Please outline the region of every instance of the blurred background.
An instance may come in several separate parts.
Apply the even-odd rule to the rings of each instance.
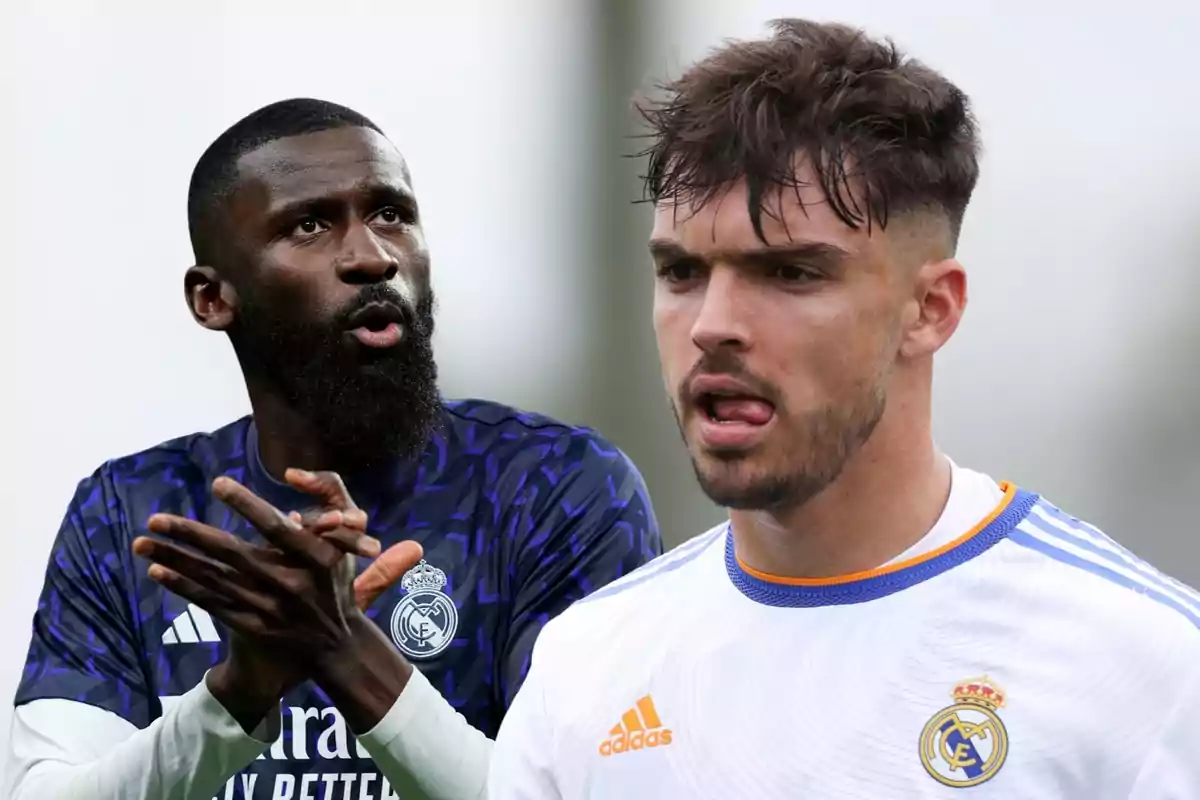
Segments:
[[[688,0],[441,0],[267,1],[170,4],[48,1],[6,4],[0,34],[0,232],[5,248],[2,370],[3,648],[0,652],[0,695],[15,689],[49,548],[74,485],[103,461],[188,432],[213,429],[249,410],[235,361],[224,338],[194,326],[183,303],[182,275],[190,260],[185,214],[186,183],[197,156],[221,130],[255,108],[286,97],[311,96],[349,105],[382,125],[408,157],[425,218],[440,305],[436,345],[446,394],[492,398],[598,428],[633,457],[648,481],[667,542],[673,546],[722,518],[697,490],[663,393],[650,325],[652,271],[644,249],[649,209],[631,202],[641,196],[630,94],[680,69],[726,37],[760,36],[768,19],[788,15],[849,22],[885,36],[947,75],[973,98],[986,143],[983,176],[967,218],[959,255],[970,274],[971,304],[963,326],[939,360],[935,410],[938,441],[958,462],[1039,491],[1182,580],[1200,584],[1200,552],[1191,515],[1200,503],[1200,318],[1191,307],[1200,295],[1200,107],[1194,101],[1194,43],[1200,34],[1200,5],[1158,0],[1108,7],[1076,0],[907,0]],[[0,702],[0,749],[6,741],[10,708]]]

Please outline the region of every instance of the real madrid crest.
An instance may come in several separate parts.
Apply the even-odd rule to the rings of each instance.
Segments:
[[[964,788],[978,785],[992,778],[1005,763],[1009,743],[1006,728],[996,712],[1006,704],[1003,691],[986,677],[961,682],[950,692],[956,702],[940,711],[925,725],[920,738],[920,757],[925,768],[934,779],[947,786]]]
[[[429,658],[441,652],[451,643],[457,628],[458,616],[453,600],[442,590],[447,582],[446,573],[422,560],[403,576],[400,583],[406,594],[393,611],[390,628],[394,643],[405,655],[416,659]]]

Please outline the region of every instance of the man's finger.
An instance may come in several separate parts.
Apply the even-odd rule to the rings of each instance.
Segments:
[[[356,601],[360,610],[366,610],[384,592],[420,561],[423,556],[422,546],[414,541],[404,541],[387,549],[358,576],[354,583]]]
[[[285,471],[285,481],[295,488],[319,498],[323,505],[340,510],[347,510],[357,508],[342,479],[337,473],[330,471],[311,472],[292,468]]]
[[[368,558],[375,558],[381,554],[381,544],[379,540],[360,531],[339,526],[319,533],[322,539],[333,544],[344,552]]]
[[[251,548],[244,542],[233,535],[197,521],[170,514],[157,513],[150,517],[147,524],[149,530],[199,551],[214,560],[225,564],[246,575],[261,578],[264,574],[261,563],[248,552]],[[147,538],[148,543],[156,541]]]
[[[330,530],[337,527],[344,527],[366,532],[368,519],[366,513],[360,509],[336,510],[331,510],[327,508],[313,508],[301,512],[293,511],[288,516],[305,528]]]
[[[171,592],[199,606],[231,628],[249,636],[260,636],[268,627],[256,614],[228,606],[218,594],[185,576],[159,564],[155,564],[150,567],[148,574],[151,579]]]
[[[134,554],[150,561],[161,564],[196,579],[200,574],[213,574],[228,578],[240,574],[232,567],[221,562],[190,551],[177,544],[144,536],[139,536],[133,540],[131,547]]]
[[[228,566],[190,551],[174,543],[159,541],[146,537],[137,537],[131,546],[135,554],[153,562],[150,570],[165,568],[171,573],[204,590],[211,601],[229,609],[250,611],[267,615],[273,618],[281,618],[283,614],[278,601],[245,585],[245,576]]]
[[[342,556],[341,551],[318,537],[310,534],[292,518],[286,515],[233,479],[223,476],[213,481],[213,494],[239,513],[257,529],[267,541],[284,552],[290,553],[318,566],[328,568]]]
[[[344,552],[371,558],[377,557],[381,551],[381,545],[378,539],[365,533],[365,513],[358,510],[344,511],[329,511],[321,514],[305,526],[311,534],[317,535],[326,541],[332,543]],[[361,516],[362,526],[344,525],[346,516]]]

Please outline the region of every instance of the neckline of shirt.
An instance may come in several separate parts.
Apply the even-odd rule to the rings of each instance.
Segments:
[[[968,475],[956,467],[950,499],[938,522],[920,542],[900,556],[876,569],[830,578],[809,579],[773,577],[742,564],[737,557],[731,527],[726,524],[725,539],[725,567],[731,582],[746,597],[760,604],[779,607],[811,607],[860,603],[878,599],[914,586],[977,557],[1008,536],[1018,523],[1027,516],[1038,499],[1035,495],[1007,482],[991,483],[1002,494],[990,510],[964,533],[947,537],[946,530],[961,530],[961,526],[950,528],[970,505],[955,495],[954,486],[961,486]]]

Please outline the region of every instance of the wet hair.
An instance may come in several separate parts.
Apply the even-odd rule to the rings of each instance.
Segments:
[[[978,176],[980,147],[977,128],[967,96],[939,73],[901,53],[891,41],[876,41],[850,26],[782,18],[771,23],[774,35],[761,40],[728,42],[637,105],[649,129],[650,144],[640,155],[646,157],[645,199],[703,206],[742,179],[748,184],[750,218],[757,236],[763,240],[762,215],[775,216],[770,200],[784,190],[798,191],[797,156],[809,158],[821,192],[835,214],[851,228],[885,226],[893,215],[930,209],[947,217],[953,247]]]

